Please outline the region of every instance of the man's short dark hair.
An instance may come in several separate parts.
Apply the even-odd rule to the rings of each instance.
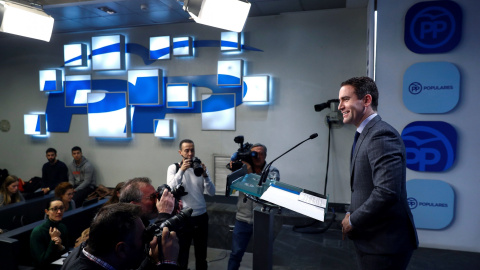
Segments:
[[[372,100],[371,105],[373,110],[377,112],[379,94],[378,91],[377,87],[373,79],[363,76],[365,77],[354,77],[345,81],[341,83],[341,86],[350,85],[355,89],[355,95],[356,93],[358,99],[362,99],[366,96],[365,95],[369,94],[372,96]]]
[[[183,139],[179,144],[179,149],[182,150],[182,144],[187,143],[195,144],[194,143],[191,139]]]
[[[52,148],[48,148],[46,151],[46,155],[47,154],[51,152],[53,152],[56,156],[57,154],[57,153],[56,149]]]
[[[253,147],[250,148],[258,147],[262,147],[264,149],[265,155],[266,157],[267,155],[267,147],[264,145],[260,143],[257,143],[251,146]]]
[[[78,151],[82,152],[82,149],[78,146],[74,146],[71,151],[73,152],[74,151]]]
[[[108,205],[101,208],[96,215],[90,226],[89,238],[87,241],[87,251],[96,256],[104,256],[114,251],[117,243],[127,240],[130,234],[134,231],[136,219],[141,217],[141,207],[135,204],[123,203],[118,203],[116,204]]]
[[[140,188],[142,185],[151,184],[151,180],[147,177],[136,177],[125,182],[125,183],[120,192],[119,201],[120,202],[126,203],[135,202],[139,202],[142,200],[143,194]]]

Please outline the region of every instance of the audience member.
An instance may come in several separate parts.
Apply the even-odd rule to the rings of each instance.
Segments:
[[[75,201],[73,199],[74,193],[74,189],[72,184],[68,182],[61,182],[55,189],[54,193],[55,197],[60,198],[64,204],[65,208],[65,212],[71,210],[75,209],[76,207]]]
[[[228,270],[239,269],[243,256],[246,250],[251,237],[253,233],[253,229],[254,215],[253,210],[258,205],[251,200],[247,200],[244,193],[240,192],[237,203],[237,208],[236,219],[232,237],[232,251],[228,263]],[[252,157],[252,164],[245,162],[244,163],[247,168],[248,173],[261,174],[266,164],[267,148],[265,145],[257,143],[251,147],[251,151],[257,153],[256,157]],[[278,169],[272,166],[271,165],[269,172],[269,177],[272,176],[276,181],[280,181],[280,174]]]
[[[138,205],[127,203],[118,203],[106,206],[99,210],[90,227],[90,236],[86,243],[83,244],[72,252],[63,264],[62,269],[69,270],[94,270],[113,269],[117,270],[136,269],[156,269],[160,270],[177,269],[176,262],[178,255],[178,240],[175,232],[169,232],[168,227],[163,228],[161,240],[161,250],[162,256],[159,255],[159,249],[156,236],[153,240],[144,238],[145,227],[141,220],[142,212],[142,208]],[[149,245],[149,257],[145,251],[146,245]],[[160,256],[164,260],[159,260]]]
[[[11,204],[22,201],[26,201],[25,200],[23,196],[19,191],[18,189],[19,181],[18,177],[11,175],[10,175],[5,178],[5,180],[0,190],[0,206],[3,206]]]
[[[50,263],[60,258],[61,255],[67,251],[66,245],[68,248],[68,234],[66,226],[61,222],[64,214],[65,208],[64,204],[60,198],[53,198],[47,203],[45,211],[47,218],[44,223],[34,228],[30,236],[30,248],[34,264],[37,268],[47,268]]]
[[[96,181],[94,169],[92,164],[83,156],[81,148],[75,145],[72,149],[73,162],[69,164],[68,168],[69,172],[69,182],[74,186],[75,192],[73,199],[77,205],[81,206],[86,197],[95,190],[96,186]]]
[[[48,148],[46,151],[46,157],[48,162],[43,165],[42,170],[42,181],[41,188],[45,195],[46,194],[55,189],[55,188],[59,183],[68,181],[68,169],[66,165],[61,161],[57,159],[57,153],[56,149],[52,148]]]
[[[208,215],[206,209],[206,203],[204,197],[205,192],[211,196],[215,196],[215,186],[210,179],[206,166],[202,163],[203,173],[199,176],[195,175],[192,165],[195,154],[194,141],[187,139],[180,141],[179,148],[179,153],[182,158],[181,162],[170,165],[167,172],[167,183],[170,187],[174,188],[182,184],[188,194],[182,197],[183,207],[189,207],[193,209],[190,226],[185,230],[183,234],[179,235],[180,243],[179,266],[183,269],[187,269],[189,256],[190,246],[193,238],[195,253],[196,265],[195,269],[200,270],[207,269],[208,267],[206,259],[207,253],[208,227]]]
[[[120,192],[121,188],[125,185],[125,182],[121,182],[117,184],[112,193],[112,195],[108,201],[104,204],[104,206],[116,203],[120,202],[119,201]]]

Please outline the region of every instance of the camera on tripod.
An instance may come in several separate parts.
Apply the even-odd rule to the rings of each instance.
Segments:
[[[232,171],[235,171],[241,168],[243,165],[242,161],[244,161],[248,163],[253,166],[253,162],[252,158],[258,156],[258,152],[251,151],[253,144],[251,144],[247,142],[244,144],[244,137],[243,135],[239,135],[234,138],[234,142],[238,143],[241,147],[231,156],[232,165],[228,164],[225,166]]]

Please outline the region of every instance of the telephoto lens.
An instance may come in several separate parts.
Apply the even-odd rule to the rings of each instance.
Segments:
[[[201,176],[204,172],[204,171],[201,160],[196,157],[194,157],[192,161],[192,165],[191,165],[194,171],[194,173],[197,177]]]

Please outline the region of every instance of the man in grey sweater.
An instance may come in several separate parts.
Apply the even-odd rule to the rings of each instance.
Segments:
[[[74,186],[75,192],[73,200],[74,200],[77,206],[81,206],[88,195],[94,191],[96,187],[96,181],[94,168],[92,164],[83,156],[81,148],[77,146],[72,148],[72,154],[73,160],[68,166],[69,174],[69,182]]]

